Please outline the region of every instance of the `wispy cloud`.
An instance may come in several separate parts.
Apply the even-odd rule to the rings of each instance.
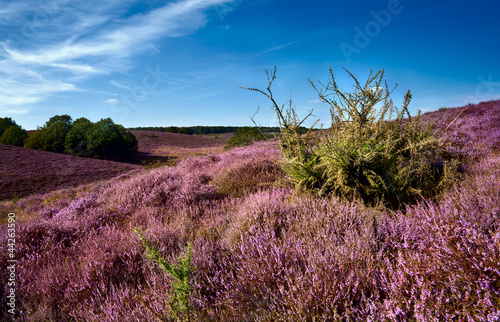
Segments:
[[[21,1],[16,2],[11,2],[7,4],[2,4],[2,8],[0,8],[0,25],[7,25],[13,23],[14,21],[18,21],[19,17],[20,17],[33,10],[32,7],[27,5]]]
[[[306,102],[309,103],[314,104],[321,103],[321,100],[317,99],[313,100],[310,100]]]
[[[119,100],[115,99],[109,99],[104,101],[107,103],[114,104],[120,103],[119,102]]]
[[[132,58],[137,55],[152,50],[154,43],[163,38],[176,37],[188,34],[204,26],[208,20],[202,10],[232,2],[234,0],[183,0],[168,3],[163,6],[131,16],[125,16],[127,7],[138,1],[109,1],[104,5],[92,0],[87,2],[79,1],[69,1],[63,6],[40,10],[46,12],[47,19],[35,26],[36,37],[32,36],[28,43],[18,47],[7,37],[0,40],[0,106],[16,106],[32,104],[58,92],[79,90],[76,81],[97,75],[110,74],[117,71],[123,72],[135,67]],[[0,10],[0,17],[9,14],[16,16],[27,15],[25,8],[31,6],[25,1],[19,1]],[[29,15],[26,21],[12,29],[20,33],[24,25],[31,23]],[[111,80],[111,84],[120,88],[130,89],[126,86]],[[5,21],[0,19],[0,26]]]
[[[131,87],[121,84],[113,80],[111,80],[110,83],[111,84],[119,88],[127,90],[131,90]]]

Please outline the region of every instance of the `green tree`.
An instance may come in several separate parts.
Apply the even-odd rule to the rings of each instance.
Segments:
[[[109,117],[96,122],[88,136],[88,146],[91,151],[93,156],[104,159],[113,160],[133,160],[137,151],[137,140],[133,134],[125,130],[123,126],[115,124]]]
[[[36,131],[31,132],[25,140],[24,143],[24,147],[29,149],[33,149],[42,150],[43,146],[44,128],[38,127]]]
[[[59,153],[64,153],[65,149],[64,145],[67,133],[71,130],[72,124],[72,118],[68,115],[57,115],[50,118],[42,128],[36,131],[41,131],[40,137],[36,136],[36,138],[40,138],[40,142],[36,142],[37,147],[40,143],[41,145],[40,150],[49,151]]]
[[[90,156],[92,152],[89,146],[88,139],[89,134],[93,130],[94,123],[87,119],[82,117],[74,121],[71,129],[66,136],[64,145],[65,149],[65,153],[77,156],[81,156],[85,157]]]
[[[6,117],[4,118],[0,118],[0,135],[1,137],[5,130],[6,130],[12,126],[18,126],[15,121],[10,118]]]
[[[22,127],[16,125],[16,126],[13,125],[6,129],[3,133],[0,138],[0,144],[5,144],[17,146],[23,146],[24,142],[24,141],[27,137],[27,135],[26,131],[21,128]]]
[[[174,126],[171,126],[167,128],[166,132],[173,133],[179,133],[179,128]]]
[[[94,123],[85,118],[80,118],[72,122],[70,115],[56,115],[48,120],[44,126],[31,133],[25,141],[24,146],[29,148],[68,154],[79,156],[121,161],[136,161],[138,143],[136,137],[122,126],[113,122],[110,118],[102,119],[98,122]]]
[[[119,125],[119,129],[125,141],[126,151],[124,152],[127,158],[131,160],[135,159],[137,155],[138,149],[138,142],[136,137],[131,132],[126,130],[123,126]]]
[[[188,127],[182,127],[179,129],[179,133],[181,134],[185,134],[190,135],[194,134],[194,130],[192,128]]]

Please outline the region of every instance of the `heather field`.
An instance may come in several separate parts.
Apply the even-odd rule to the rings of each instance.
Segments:
[[[227,142],[228,135],[221,136],[224,138],[216,139],[205,136],[192,135],[153,131],[132,131],[138,141],[138,149],[141,159],[147,162],[152,162],[156,161],[165,162],[178,162],[185,158],[223,152],[223,147]]]
[[[7,145],[0,145],[0,200],[10,200],[28,196],[32,194],[46,193],[63,188],[77,187],[83,184],[89,184],[97,181],[106,180],[133,171],[144,169],[144,165],[174,164],[185,158],[222,152],[223,147],[228,139],[213,139],[208,137],[171,133],[148,131],[132,131],[138,140],[139,164],[133,164],[103,160],[92,158],[84,158],[64,154],[28,149]]]
[[[135,170],[141,169],[141,166],[117,162],[101,160],[93,158],[83,158],[57,153],[42,151],[7,145],[0,145],[0,200],[11,200],[14,198],[24,197],[36,193],[45,193],[59,189],[73,187],[97,181],[104,180]]]
[[[500,154],[500,100],[468,107],[444,134],[449,140],[449,149],[462,155],[463,179],[439,196],[395,211],[382,207],[367,207],[356,201],[314,196],[295,192],[280,167],[281,151],[275,142],[258,142],[251,146],[220,152],[218,145],[207,146],[218,153],[184,159],[176,167],[162,167],[139,173],[129,173],[82,188],[73,188],[0,203],[2,213],[14,212],[17,216],[16,247],[17,271],[16,308],[18,321],[143,321],[187,319],[196,321],[500,321]],[[180,310],[174,306],[173,278],[146,257],[144,247],[135,231],[136,226],[172,266],[186,254],[188,242],[192,250],[188,305]],[[433,122],[439,135],[459,114],[463,108],[444,109],[424,115],[425,120]],[[8,276],[6,243],[0,243],[0,288],[2,303],[6,301]],[[150,151],[159,151],[151,136]],[[7,307],[2,304],[0,314],[6,316]],[[7,228],[3,223],[0,234],[5,236]]]

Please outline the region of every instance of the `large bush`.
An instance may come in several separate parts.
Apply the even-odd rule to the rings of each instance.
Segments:
[[[5,144],[17,146],[23,146],[24,141],[27,137],[26,131],[22,129],[19,125],[17,125],[15,121],[10,118],[0,118],[0,144]]]
[[[252,127],[243,127],[238,129],[237,129],[233,136],[228,140],[227,144],[224,148],[225,150],[229,149],[233,147],[249,145],[257,141],[264,140],[265,138],[258,128]]]
[[[25,140],[24,143],[24,148],[32,149],[43,150],[43,138],[44,134],[43,131],[43,127],[38,127],[36,131],[31,132]]]
[[[24,147],[27,148],[59,153],[64,153],[65,149],[64,144],[67,133],[71,130],[72,124],[72,118],[68,115],[57,115],[50,118],[43,127],[39,127],[36,131],[32,132],[24,143]]]
[[[105,119],[102,119],[98,122],[94,124],[87,137],[89,149],[92,151],[91,155],[103,159],[116,160],[129,160],[133,159],[137,150],[137,140],[133,134],[125,130],[123,126],[116,124],[109,118]]]
[[[64,144],[66,136],[71,129],[72,125],[72,118],[68,115],[57,115],[50,118],[46,123],[44,127],[43,137],[42,150],[46,151],[50,151],[60,153],[64,153]]]
[[[94,124],[89,120],[85,118],[79,118],[73,122],[73,126],[66,136],[64,145],[65,147],[65,153],[78,156],[90,156],[92,152],[89,146],[88,139],[89,134],[92,132]]]
[[[0,118],[0,137],[9,127],[13,126],[17,126],[16,122],[10,118],[6,117],[4,118]]]
[[[431,197],[446,188],[456,177],[457,161],[447,154],[447,160],[442,152],[443,141],[433,135],[432,126],[422,127],[420,120],[420,113],[415,117],[411,116],[408,109],[411,99],[410,90],[405,94],[402,108],[398,109],[390,98],[392,92],[383,79],[384,69],[375,73],[371,72],[363,85],[353,74],[346,70],[355,83],[353,92],[344,91],[338,85],[330,67],[330,81],[325,85],[317,86],[311,81],[321,101],[330,104],[331,122],[330,129],[314,136],[311,130],[304,137],[297,130],[306,119],[299,120],[292,104],[287,108],[276,103],[270,88],[276,76],[276,67],[273,72],[267,71],[269,85],[266,91],[250,88],[267,96],[272,102],[279,119],[281,128],[280,145],[284,153],[283,168],[298,189],[326,195],[336,194],[349,199],[360,197],[368,206],[383,203],[394,209],[400,208],[406,203],[411,203],[423,197]]]

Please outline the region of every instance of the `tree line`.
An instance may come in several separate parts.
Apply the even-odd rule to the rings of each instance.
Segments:
[[[129,128],[129,130],[155,131],[164,132],[185,134],[194,135],[220,134],[231,133],[238,131],[238,129],[246,128],[248,127],[234,126],[198,126],[182,127],[170,126],[168,127],[141,127]],[[259,127],[262,133],[268,133],[273,132],[278,133],[281,129],[278,127]]]
[[[120,161],[136,161],[137,155],[137,139],[131,132],[125,129],[122,125],[116,124],[109,118],[103,119],[95,123],[85,118],[79,118],[74,121],[69,115],[57,115],[50,118],[45,124],[29,134],[18,125],[10,118],[0,118],[0,144],[7,144],[45,151],[67,154],[84,157],[93,157],[101,159]]]

